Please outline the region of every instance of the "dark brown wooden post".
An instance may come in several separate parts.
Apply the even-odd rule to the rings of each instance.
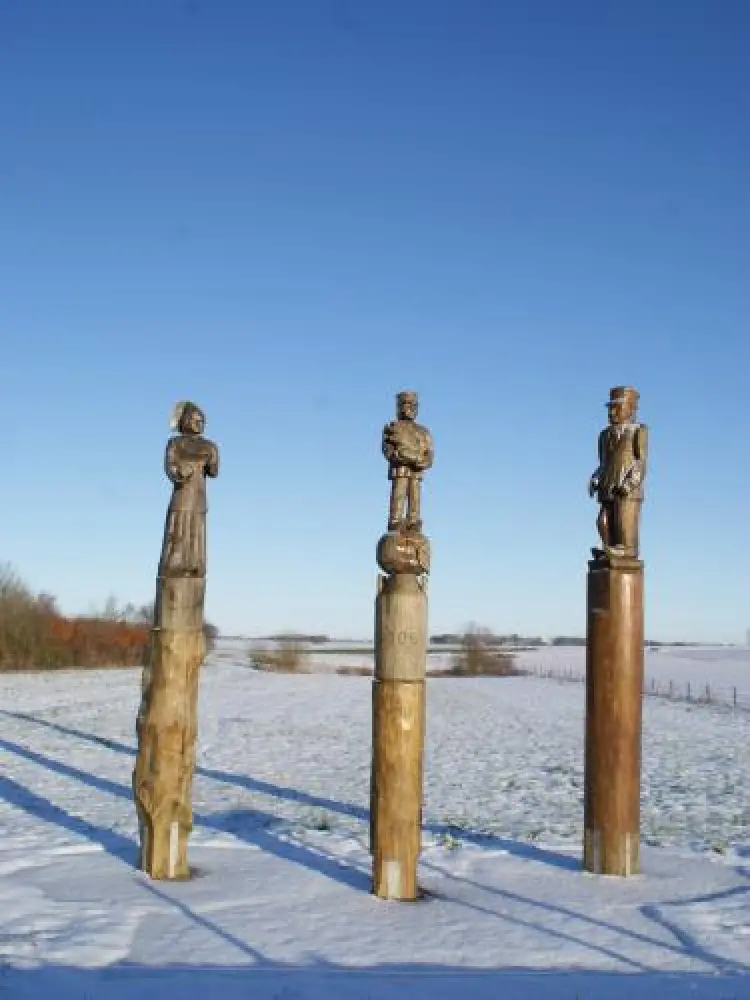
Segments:
[[[584,838],[584,867],[593,874],[630,875],[640,871],[640,791],[643,670],[643,565],[635,559],[630,565],[607,566],[594,561],[589,564],[586,695]]]
[[[638,393],[633,388],[618,386],[610,391],[609,409],[610,423],[599,435],[599,465],[591,478],[590,493],[599,499],[600,511],[597,524],[602,542],[588,568],[584,806],[584,868],[592,873],[626,876],[640,872],[640,798],[642,703],[644,692],[644,569],[639,557],[639,526],[647,457],[647,428],[636,420]]]

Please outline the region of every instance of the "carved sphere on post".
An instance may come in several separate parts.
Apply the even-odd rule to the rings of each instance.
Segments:
[[[430,546],[428,538],[419,532],[401,532],[391,531],[383,535],[378,542],[376,556],[378,564],[385,573],[390,574],[404,573],[419,575],[428,574],[430,569]]]

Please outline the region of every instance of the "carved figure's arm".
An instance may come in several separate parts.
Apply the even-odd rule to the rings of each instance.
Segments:
[[[645,480],[648,442],[648,430],[646,425],[639,425],[634,433],[633,446],[635,460],[624,476],[621,489],[623,495],[628,496],[640,488]]]
[[[634,468],[631,479],[635,487],[641,487],[646,477],[648,450],[648,426],[642,423],[638,428],[634,440],[634,452],[637,460],[637,464]]]
[[[211,442],[211,452],[206,467],[206,473],[209,477],[216,478],[219,473],[219,467],[220,463],[219,458],[219,451],[218,446]]]
[[[424,471],[432,467],[434,460],[434,443],[431,434],[424,428],[424,435],[422,443],[422,452],[419,463],[419,470]]]
[[[604,446],[606,431],[602,430],[598,439],[598,453],[599,465],[592,474],[589,484],[589,495],[592,497],[598,488],[604,462]]]
[[[390,464],[397,460],[399,452],[398,449],[397,435],[394,434],[394,429],[393,424],[386,424],[383,430],[382,443],[382,449],[384,456]]]

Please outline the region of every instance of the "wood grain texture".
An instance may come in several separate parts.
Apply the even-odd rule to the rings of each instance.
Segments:
[[[169,439],[165,454],[165,471],[173,487],[168,507],[158,571],[151,655],[143,671],[141,700],[136,723],[138,750],[132,779],[141,843],[140,867],[154,879],[188,878],[187,842],[192,826],[191,792],[195,760],[197,732],[196,720],[199,674],[206,650],[204,631],[204,607],[206,563],[206,477],[215,478],[219,471],[219,451],[217,445],[203,437],[205,413],[192,401],[182,401],[174,408],[172,426],[179,432]]]
[[[640,866],[640,801],[642,700],[644,665],[643,564],[631,559],[607,564],[597,560],[589,564],[587,601],[588,605],[584,801],[584,868],[593,873],[625,876],[638,873]]]
[[[133,775],[133,790],[139,824],[141,848],[140,867],[154,879],[188,878],[187,843],[192,826],[191,792],[196,753],[198,684],[205,651],[205,641],[202,629],[176,631],[155,628],[153,635],[152,657],[148,669],[144,673],[144,694],[137,722],[139,748]]]
[[[426,674],[427,626],[427,598],[415,575],[399,574],[384,577],[376,600],[375,617],[375,678],[382,680],[423,681]]]
[[[373,892],[383,899],[414,900],[418,897],[417,864],[421,846],[421,835],[424,737],[425,731],[425,684],[421,682],[374,680],[373,685],[373,755],[371,797],[371,825],[373,865]]]
[[[421,846],[426,661],[428,637],[426,579],[430,566],[430,544],[422,533],[421,504],[421,485],[424,474],[433,464],[434,446],[428,429],[416,423],[418,400],[416,392],[404,391],[397,394],[397,418],[383,429],[382,450],[388,462],[391,485],[388,531],[378,542],[376,558],[385,575],[379,576],[375,610],[375,679],[373,683],[372,750],[370,801],[370,848],[373,859],[373,892],[380,898],[398,900],[418,899],[417,864]]]

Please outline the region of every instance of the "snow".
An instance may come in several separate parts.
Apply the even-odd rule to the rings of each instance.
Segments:
[[[194,787],[196,826],[189,851],[197,875],[189,883],[154,883],[134,868],[137,828],[130,788],[140,677],[136,670],[0,675],[0,997],[125,1000],[162,997],[296,1000],[460,997],[561,1000],[628,997],[733,1000],[750,997],[750,801],[750,714],[719,707],[647,699],[644,705],[643,875],[626,880],[591,877],[581,872],[583,686],[531,678],[429,680],[424,851],[419,875],[427,897],[418,904],[383,903],[370,895],[367,826],[370,740],[370,681],[362,677],[272,675],[249,670],[236,647],[223,647],[205,669],[201,689],[199,766]],[[732,676],[733,658],[718,650],[696,668]]]
[[[654,678],[662,682],[671,680],[682,683],[689,680],[697,687],[713,684],[726,688],[736,685],[743,692],[750,696],[750,647],[695,647],[662,647],[646,649],[645,670],[647,679]],[[525,665],[538,665],[544,667],[573,667],[576,672],[583,672],[585,668],[585,647],[542,647],[519,654],[520,664]]]
[[[708,684],[712,700],[731,705],[735,700],[750,711],[750,647],[704,646],[648,648],[645,655],[645,674],[647,685],[656,684],[660,692],[667,693],[671,681],[675,697],[686,697],[689,682],[693,700],[703,698]],[[334,673],[341,668],[362,667],[372,670],[373,662],[372,644],[366,640],[354,641],[331,641],[327,643],[301,647],[305,670],[316,673]],[[542,646],[515,652],[518,665],[522,668],[541,671],[571,672],[582,679],[585,671],[585,648],[578,646]],[[274,647],[272,641],[236,639],[226,641],[217,655],[219,662],[248,663],[250,650]],[[428,672],[448,668],[455,655],[454,647],[438,648],[428,653]]]
[[[647,649],[645,655],[645,675],[647,691],[653,683],[661,693],[668,693],[671,683],[674,696],[686,697],[689,683],[693,700],[705,697],[707,686],[712,700],[729,705],[735,702],[750,712],[750,647],[696,647],[663,647]],[[574,675],[583,676],[585,669],[585,647],[540,647],[517,654],[519,666],[530,669],[553,670],[571,670]]]

